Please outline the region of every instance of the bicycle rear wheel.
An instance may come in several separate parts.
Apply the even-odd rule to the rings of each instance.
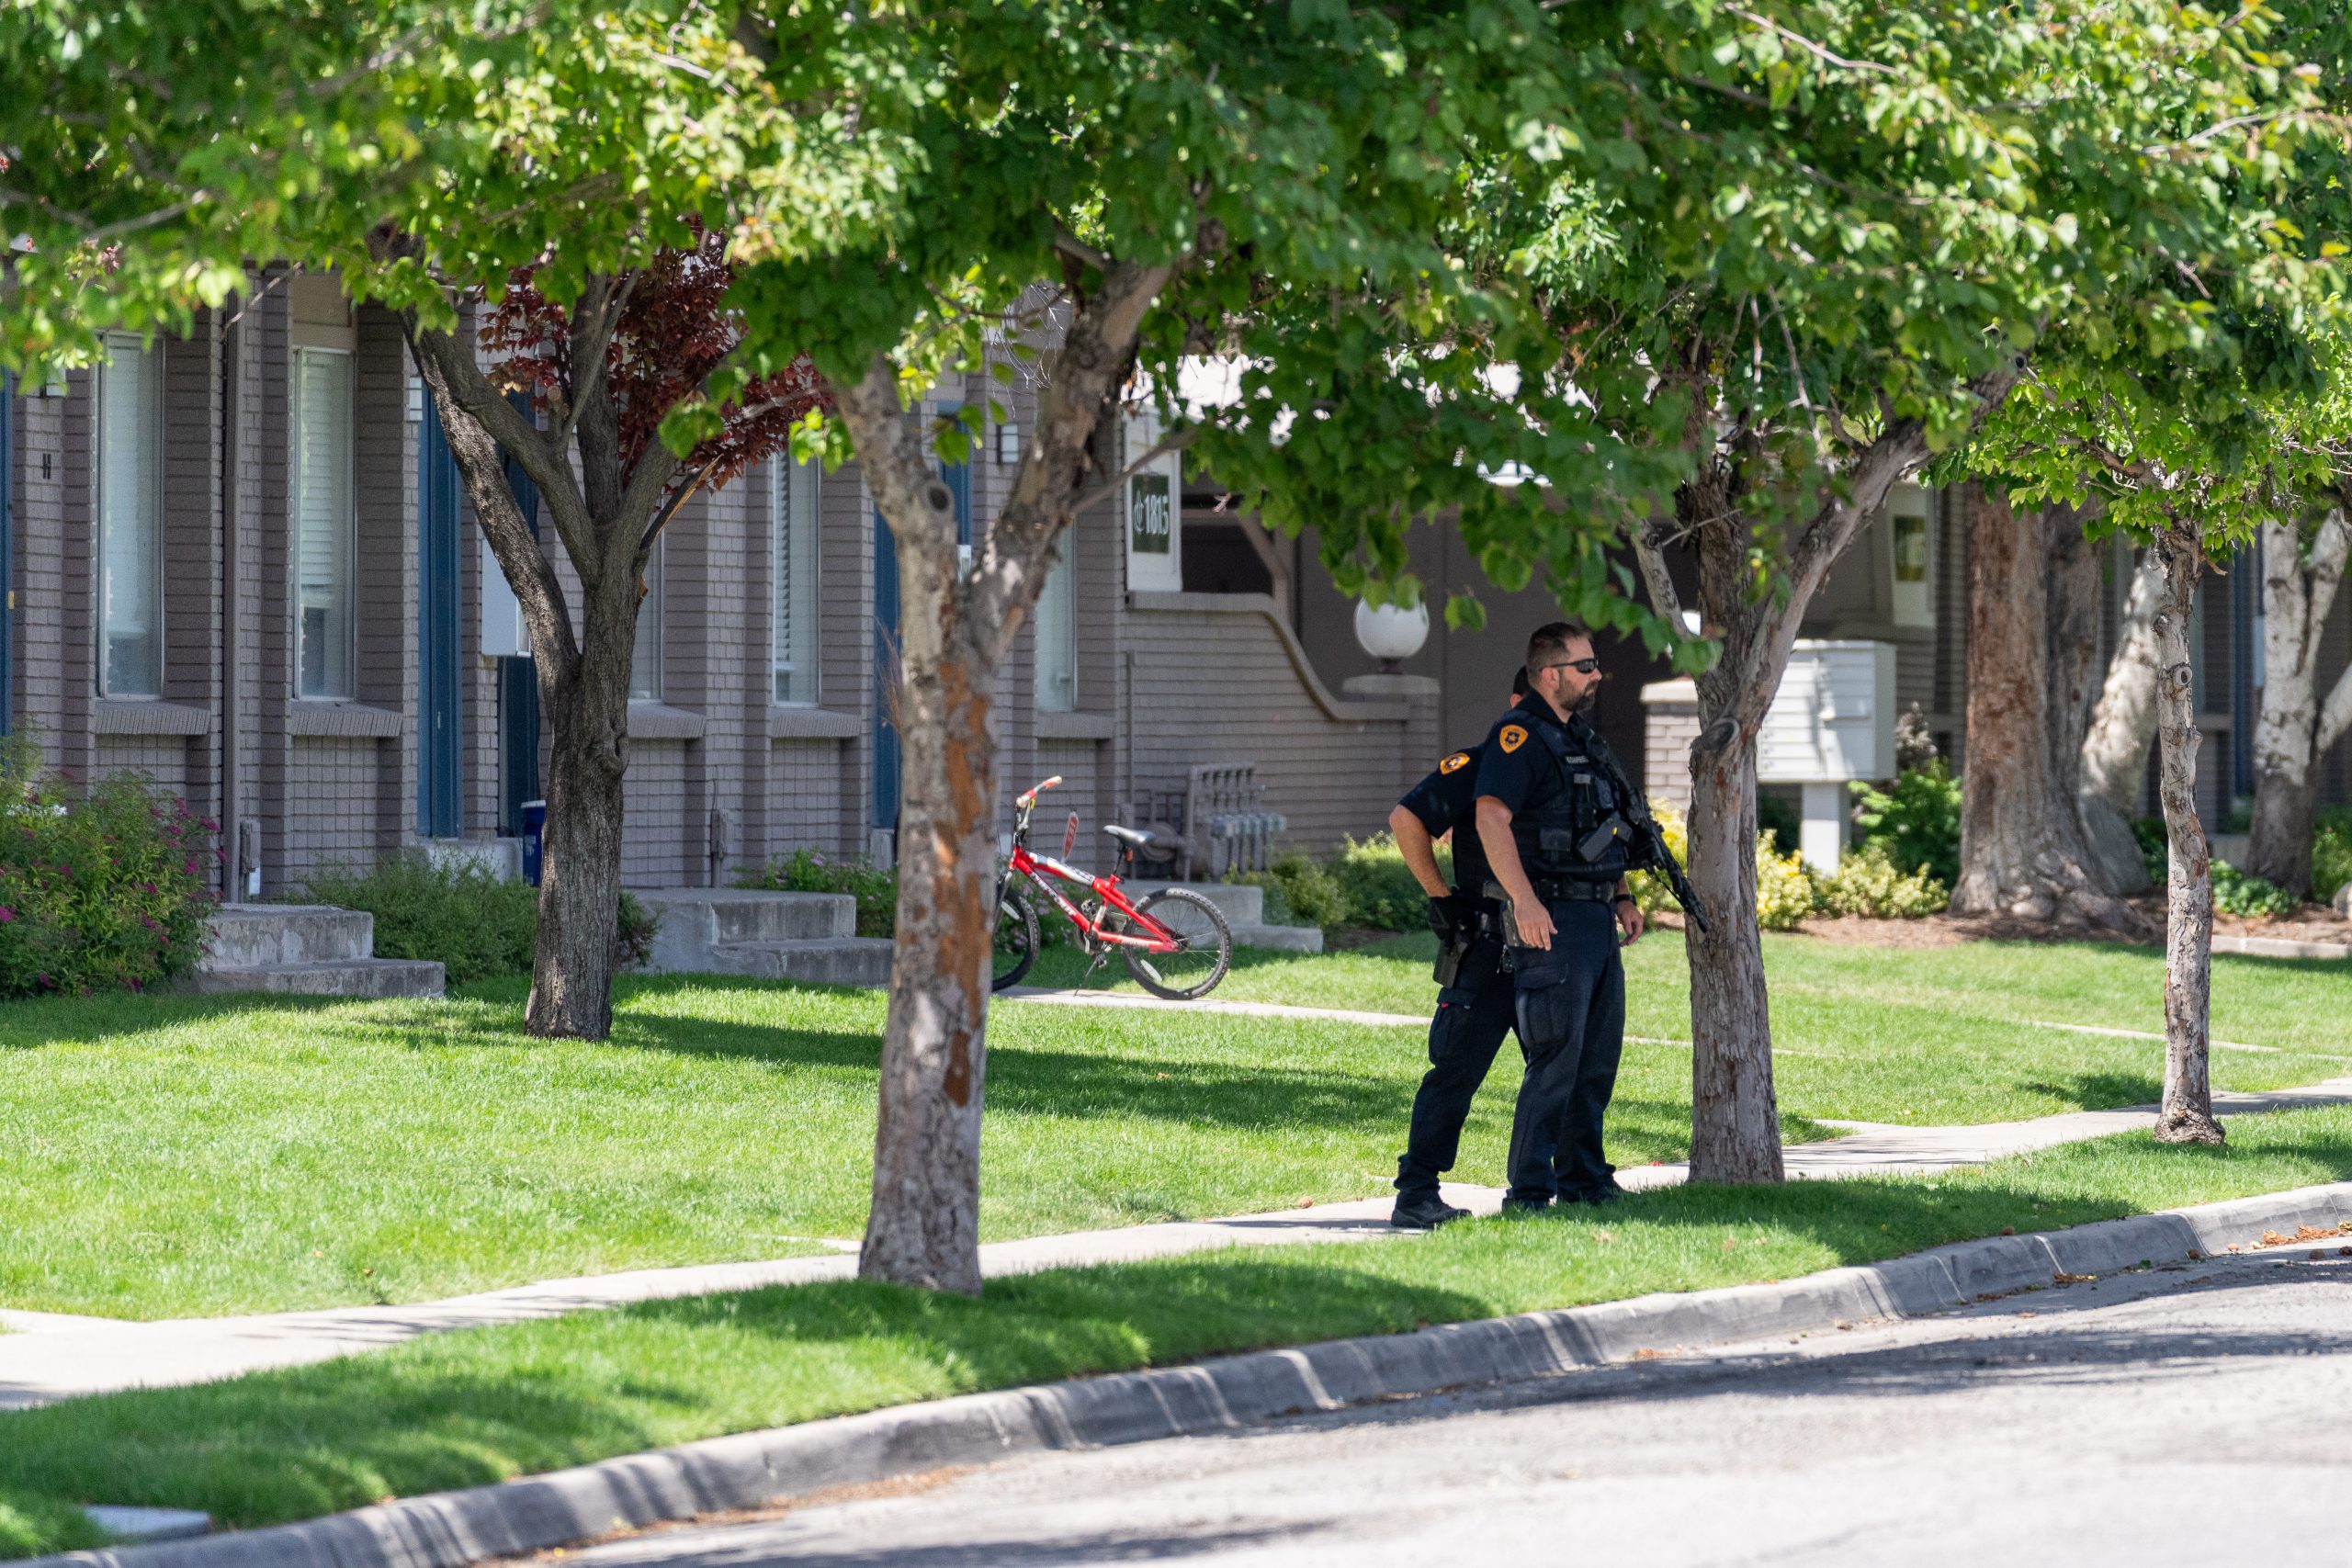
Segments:
[[[1007,887],[1001,899],[995,934],[992,992],[1001,992],[1020,982],[1033,966],[1041,943],[1038,921],[1032,907],[1019,890]]]
[[[1136,903],[1136,908],[1175,934],[1179,945],[1171,952],[1152,952],[1123,945],[1119,953],[1130,974],[1146,990],[1165,999],[1186,1000],[1203,998],[1223,980],[1229,968],[1233,945],[1229,927],[1222,912],[1206,897],[1188,889],[1170,887],[1153,893]],[[1140,934],[1131,922],[1125,934]]]

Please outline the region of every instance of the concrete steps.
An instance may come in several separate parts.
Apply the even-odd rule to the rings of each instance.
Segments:
[[[851,937],[805,941],[753,942],[724,944],[713,949],[708,970],[716,973],[812,983],[877,987],[886,987],[891,977],[893,943],[889,939]]]
[[[439,962],[383,959],[373,955],[373,919],[369,914],[323,906],[232,904],[217,911],[197,973],[180,982],[179,989],[202,993],[257,992],[364,998],[438,997],[444,994],[445,972]]]
[[[1182,887],[1208,898],[1225,915],[1236,945],[1317,954],[1323,951],[1323,933],[1318,928],[1269,924],[1264,918],[1264,889],[1255,886],[1221,883],[1169,883],[1138,878],[1121,885],[1129,897],[1139,904],[1148,893],[1169,886]],[[1181,920],[1170,921],[1180,931],[1185,929]]]
[[[888,983],[891,944],[888,940],[857,938],[855,899],[845,894],[793,893],[750,889],[673,888],[633,891],[633,896],[659,922],[646,969],[654,973],[710,973],[827,984],[879,987]]]

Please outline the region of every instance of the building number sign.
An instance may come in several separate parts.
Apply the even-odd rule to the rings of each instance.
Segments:
[[[1133,552],[1163,555],[1170,554],[1170,490],[1169,478],[1165,473],[1136,474],[1130,482],[1130,547]]]

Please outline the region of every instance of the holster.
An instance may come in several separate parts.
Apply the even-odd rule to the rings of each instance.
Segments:
[[[1509,974],[1512,967],[1510,921],[1491,908],[1480,908],[1473,921],[1456,927],[1451,938],[1441,943],[1431,976],[1441,988],[1482,985],[1487,976],[1478,971],[1484,966],[1472,961],[1483,950],[1493,952],[1497,971]]]

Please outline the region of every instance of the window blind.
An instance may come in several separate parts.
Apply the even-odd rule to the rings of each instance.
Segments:
[[[631,700],[659,701],[662,694],[662,660],[666,538],[657,538],[645,570],[646,594],[639,610],[635,630],[630,677]]]
[[[1076,648],[1073,554],[1077,539],[1074,528],[1065,532],[1059,545],[1060,553],[1042,588],[1036,608],[1036,703],[1040,710],[1068,712],[1075,708]]]
[[[115,335],[107,338],[108,357],[97,377],[99,438],[98,466],[102,660],[100,688],[107,696],[153,697],[161,695],[162,604],[161,536],[162,440],[161,417],[162,352],[144,348],[135,336]]]
[[[294,575],[299,665],[298,695],[306,698],[347,699],[355,694],[353,631],[355,529],[353,367],[349,354],[305,347],[296,353],[295,422]]]
[[[818,485],[815,466],[779,459],[770,465],[770,499],[773,521],[774,604],[773,609],[774,701],[784,704],[812,704],[818,701]]]

